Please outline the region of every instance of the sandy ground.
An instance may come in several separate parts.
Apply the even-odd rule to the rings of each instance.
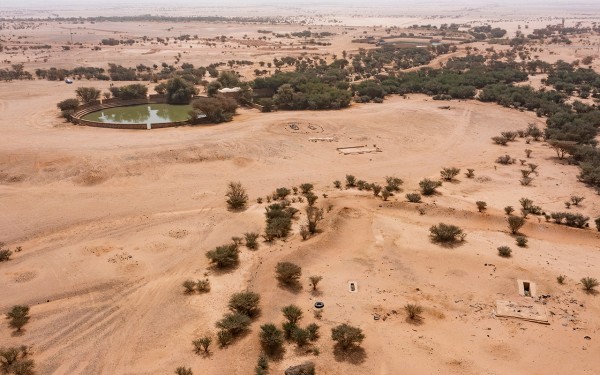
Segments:
[[[416,373],[497,374],[567,372],[594,374],[597,366],[599,298],[583,294],[576,280],[598,274],[600,235],[592,230],[567,229],[531,218],[523,231],[530,239],[528,249],[517,248],[504,223],[503,207],[528,196],[548,211],[560,210],[572,192],[587,197],[579,212],[598,215],[600,200],[576,180],[577,168],[559,164],[551,150],[539,142],[526,146],[522,139],[507,147],[493,146],[489,139],[500,131],[525,128],[536,116],[477,102],[452,102],[450,111],[425,97],[391,98],[383,104],[355,105],[342,112],[280,112],[266,115],[244,109],[231,124],[146,131],[123,131],[70,126],[58,120],[52,104],[74,89],[61,83],[35,82],[13,83],[0,94],[3,133],[0,237],[24,250],[0,268],[1,310],[19,302],[32,305],[32,319],[22,336],[12,337],[6,325],[0,326],[0,344],[31,343],[40,373],[160,374],[183,363],[202,373],[250,374],[259,353],[257,331],[261,322],[282,322],[280,308],[294,302],[305,310],[304,324],[314,321],[311,308],[316,299],[325,301],[318,358],[289,348],[281,361],[272,364],[275,373],[307,358],[315,361],[321,374],[356,373]],[[257,252],[243,251],[239,269],[222,275],[209,269],[204,252],[246,231],[262,229],[264,208],[254,198],[269,194],[275,187],[297,185],[307,180],[315,184],[318,192],[330,195],[319,203],[328,209],[321,234],[303,243],[297,233],[285,241],[261,245]],[[248,335],[225,350],[215,349],[209,359],[192,354],[191,340],[206,332],[215,332],[214,324],[224,311],[229,294],[248,288],[261,294],[262,313]],[[550,294],[546,307],[551,316],[549,326],[493,317],[494,300],[516,298],[518,278],[535,280],[540,294]],[[438,196],[424,199],[422,216],[415,205],[404,202],[404,193],[416,190],[421,177],[436,177],[441,167],[474,168],[477,177],[444,184]],[[380,184],[388,174],[404,178],[404,191],[386,202],[355,190],[335,191],[331,183],[348,173]],[[365,330],[364,352],[350,359],[333,355],[329,329],[345,321]],[[468,234],[466,242],[453,250],[429,243],[428,226],[442,221],[461,225]],[[532,161],[540,167],[532,187],[519,186],[519,166],[495,166],[494,159],[505,152],[520,158],[527,146],[533,150]],[[274,264],[286,259],[302,265],[304,290],[294,293],[281,289],[273,281]],[[228,180],[240,180],[247,187],[253,203],[242,214],[227,211],[223,197]],[[213,287],[209,295],[184,296],[179,284],[187,278],[202,278],[206,271]],[[402,305],[413,300],[426,307],[424,324],[416,326],[405,322]],[[342,156],[336,147],[377,144],[381,153]],[[315,134],[292,133],[287,124],[293,121],[318,125]],[[318,297],[311,293],[306,278],[313,273],[325,276]],[[514,257],[507,260],[497,257],[495,248],[506,244],[514,248]],[[336,137],[338,142],[310,143],[311,136]],[[478,214],[474,201],[487,200],[490,210]],[[560,273],[567,275],[567,285],[559,286],[554,279]],[[358,282],[358,293],[348,293],[348,281]],[[385,315],[387,320],[373,320],[374,313]],[[295,233],[304,219],[302,215],[294,225]]]
[[[86,128],[67,124],[57,117],[56,102],[72,96],[75,87],[93,85],[104,90],[109,83],[78,81],[69,86],[61,82],[33,81],[0,83],[0,240],[24,248],[9,262],[0,264],[0,312],[15,304],[31,304],[31,320],[21,336],[13,336],[6,323],[0,324],[0,346],[30,344],[39,374],[165,374],[184,364],[197,374],[251,374],[259,355],[258,330],[264,322],[282,323],[281,307],[294,302],[306,312],[301,324],[316,322],[322,326],[318,357],[287,345],[283,359],[271,363],[272,375],[307,359],[316,362],[318,374],[596,374],[599,365],[600,297],[584,294],[577,280],[585,276],[600,278],[600,234],[592,229],[570,229],[530,217],[522,231],[529,239],[528,248],[518,248],[507,229],[503,208],[509,204],[518,208],[521,196],[531,198],[547,212],[564,211],[564,202],[573,194],[586,196],[581,206],[570,209],[595,218],[600,215],[600,197],[575,179],[579,169],[558,160],[554,152],[541,141],[527,145],[521,138],[505,147],[493,145],[489,137],[535,123],[543,127],[543,120],[533,115],[474,101],[436,102],[424,96],[391,97],[382,104],[355,104],[343,111],[261,113],[242,109],[232,122],[219,125],[138,131]],[[226,274],[210,268],[204,253],[238,235],[264,229],[264,205],[255,202],[280,186],[296,186],[311,181],[321,197],[317,204],[326,210],[321,233],[303,242],[298,232],[306,217],[302,213],[294,223],[293,234],[285,241],[262,243],[255,253],[242,247],[240,267]],[[261,314],[247,334],[225,350],[214,347],[208,358],[193,354],[191,341],[206,333],[216,334],[215,322],[224,314],[230,294],[247,289],[261,293]],[[535,281],[539,295],[544,294],[550,325],[494,317],[496,299],[518,299],[517,278]],[[25,67],[105,64],[108,56],[125,65],[163,60],[142,54],[150,48],[135,47],[118,55],[70,52]],[[390,174],[404,179],[403,191],[384,202],[366,191],[333,189],[333,181],[349,174],[381,185]],[[441,167],[475,168],[474,180],[460,175],[456,181],[442,184],[440,193],[417,204],[407,204],[403,195],[417,190],[422,177],[438,178]],[[361,348],[350,357],[334,353],[329,330],[343,322],[361,327],[367,336]],[[430,243],[428,228],[439,221],[459,225],[468,233],[465,242],[452,249]],[[291,261],[303,266],[302,290],[294,292],[278,287],[273,276],[276,262]],[[540,165],[531,186],[520,186],[520,165],[501,166],[493,162],[503,153],[524,160],[526,147],[534,150],[530,162]],[[238,180],[247,188],[251,202],[245,212],[228,212],[224,197],[227,181]],[[184,296],[181,282],[206,276],[212,281],[210,294]],[[422,325],[408,324],[402,306],[415,301],[426,308]],[[350,44],[353,34],[339,35],[334,45],[314,53],[340,53],[363,45]],[[359,145],[377,146],[382,152],[342,156],[336,148]],[[216,61],[199,50],[181,60],[199,65]],[[254,32],[232,24],[232,30],[207,30],[205,35]],[[310,291],[308,275],[324,275],[317,294]],[[552,56],[573,61],[573,50],[557,47]],[[496,248],[504,244],[513,248],[513,258],[499,258]],[[321,320],[312,316],[316,299],[326,303]],[[310,137],[334,137],[337,142],[309,142]],[[474,202],[487,201],[488,211],[479,214]],[[306,131],[293,132],[287,124],[298,121]],[[350,280],[358,283],[358,293],[347,291]],[[555,281],[559,274],[567,275],[564,286]],[[256,60],[261,52],[252,48],[248,56]],[[37,59],[31,52],[21,58]]]

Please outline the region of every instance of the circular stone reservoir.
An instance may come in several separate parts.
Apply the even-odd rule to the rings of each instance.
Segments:
[[[123,106],[104,109],[90,113],[82,117],[83,120],[103,123],[116,124],[157,124],[179,122],[184,122],[190,119],[189,113],[192,109],[192,105],[155,104],[144,104],[140,105]]]

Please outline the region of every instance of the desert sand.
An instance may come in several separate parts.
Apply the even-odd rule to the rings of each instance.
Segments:
[[[315,344],[321,354],[304,353],[288,343],[283,359],[270,363],[271,374],[281,374],[288,367],[308,360],[315,361],[318,374],[597,374],[600,363],[600,298],[582,292],[579,278],[600,276],[600,233],[592,229],[573,229],[530,217],[522,232],[529,240],[527,248],[517,248],[506,224],[505,205],[519,206],[519,198],[528,197],[548,212],[565,210],[563,202],[576,193],[586,199],[576,211],[594,218],[600,214],[600,197],[576,179],[578,169],[558,160],[554,151],[542,141],[526,145],[522,138],[502,148],[489,140],[501,131],[524,129],[531,122],[543,128],[543,120],[532,114],[474,101],[436,102],[425,96],[391,97],[381,104],[354,104],[342,111],[260,113],[254,109],[241,109],[231,123],[142,131],[88,128],[68,124],[59,118],[55,105],[81,85],[107,89],[109,82],[77,81],[73,84],[37,80],[0,83],[0,240],[23,249],[0,267],[0,313],[17,304],[30,304],[32,317],[22,335],[14,335],[5,322],[0,323],[0,346],[31,344],[38,374],[165,374],[184,364],[198,374],[252,374],[260,351],[258,333],[261,323],[282,323],[281,307],[293,303],[304,309],[303,324],[318,322],[322,336]],[[263,230],[265,205],[255,201],[282,186],[293,187],[305,182],[313,183],[325,213],[319,234],[303,242],[298,232],[305,219],[302,203],[293,204],[302,211],[288,239],[261,243],[255,252],[242,247],[240,265],[229,273],[212,270],[204,253],[248,231]],[[230,48],[138,46],[120,50],[51,52],[47,62],[33,52],[1,58],[26,63],[26,68],[83,65],[96,66],[113,61],[126,65],[159,63],[186,49],[182,61],[201,65],[234,57],[261,61],[301,52]],[[213,335],[231,294],[248,289],[261,294],[261,313],[244,337],[222,350],[214,343],[208,358],[194,354],[191,341],[206,333]],[[496,300],[519,300],[517,279],[535,281],[538,294],[550,297],[529,300],[546,308],[550,325],[494,316]],[[438,178],[440,169],[449,166],[475,169],[475,179],[460,174],[456,181],[442,184],[438,194],[417,204],[405,202],[404,194],[418,191],[418,183],[423,177]],[[402,190],[385,202],[369,193],[351,189],[335,190],[333,180],[344,180],[346,173],[381,185],[389,175],[403,178]],[[341,322],[361,327],[366,336],[361,350],[348,358],[333,351],[330,329]],[[458,225],[468,234],[465,241],[450,249],[430,242],[429,227],[441,221]],[[500,166],[494,160],[505,153],[523,159],[526,147],[533,150],[531,162],[540,165],[532,187],[519,184],[519,165]],[[302,290],[294,292],[278,287],[273,270],[279,261],[290,261],[302,266]],[[204,37],[222,35],[258,37],[259,26],[212,24],[193,30]],[[241,181],[251,198],[247,210],[229,212],[224,197],[228,181]],[[125,28],[132,34],[138,25],[109,23],[77,32],[77,39],[91,43]],[[366,47],[349,41],[364,30],[360,28],[311,53],[325,56]],[[64,43],[65,31],[51,24],[23,33],[39,43]],[[207,276],[212,288],[208,294],[184,295],[181,282]],[[408,323],[402,306],[413,301],[425,308],[422,325]],[[344,156],[336,148],[361,145],[376,146],[380,152]],[[141,26],[137,34],[163,35],[168,23]],[[574,61],[573,50],[557,46],[552,56]],[[307,276],[323,275],[318,294],[312,292]],[[504,244],[513,248],[512,258],[499,258],[496,248]],[[325,303],[321,320],[313,317],[313,303],[318,300]],[[289,123],[313,124],[316,130],[292,131]],[[268,26],[277,31],[302,30],[302,26]],[[335,142],[309,142],[311,137],[333,137]],[[488,210],[478,213],[475,201],[487,201]],[[357,282],[357,293],[348,292],[348,282]],[[560,273],[567,277],[564,286],[555,281]],[[339,30],[339,26],[326,25],[323,30]]]

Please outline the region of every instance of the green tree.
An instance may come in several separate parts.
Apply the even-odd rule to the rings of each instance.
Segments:
[[[167,81],[166,86],[166,97],[167,103],[174,104],[189,104],[193,97],[193,96],[198,94],[198,90],[194,86],[192,83],[178,77],[176,77]]]
[[[218,123],[231,121],[236,112],[238,106],[236,101],[230,98],[219,96],[208,98],[200,98],[192,102],[192,122],[198,121],[205,116],[207,120],[214,123]]]
[[[77,97],[84,103],[90,103],[99,99],[101,92],[101,91],[95,88],[91,87],[80,87],[75,90],[76,94]]]

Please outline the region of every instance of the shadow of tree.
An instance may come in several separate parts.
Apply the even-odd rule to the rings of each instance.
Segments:
[[[358,346],[351,346],[345,349],[339,344],[334,345],[334,357],[336,361],[341,362],[346,362],[357,365],[363,363],[366,359],[366,351],[362,347]]]

